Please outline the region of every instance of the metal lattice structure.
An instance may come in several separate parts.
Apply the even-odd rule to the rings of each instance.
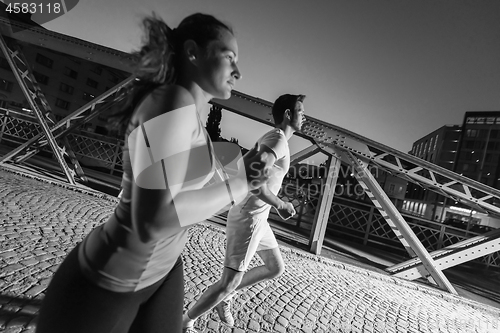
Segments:
[[[65,137],[58,141],[54,138],[49,126],[53,124],[54,121],[51,109],[36,80],[28,63],[24,57],[21,49],[16,42],[12,42],[10,48],[9,47],[2,36],[0,34],[0,48],[3,52],[32,110],[36,116],[48,145],[50,146],[61,168],[67,179],[71,184],[75,184],[75,175],[79,176],[82,181],[86,182],[87,180],[80,165]],[[24,158],[28,158],[39,151],[35,146],[25,151]],[[71,162],[72,168],[69,167],[64,157],[66,154]]]
[[[121,150],[124,144],[123,140],[116,139],[85,132],[77,133],[67,133],[68,141],[72,148],[77,158],[89,161],[94,161],[93,165],[108,169],[110,174],[121,174],[123,162],[122,157]],[[0,142],[4,141],[10,144],[19,146],[25,144],[34,137],[42,136],[43,134],[37,121],[33,116],[28,116],[19,112],[6,109],[0,107]],[[46,144],[38,146],[40,150],[50,152],[50,149]],[[12,157],[12,161],[18,162]]]
[[[10,21],[0,17],[0,46],[8,61],[16,78],[37,118],[42,131],[0,159],[0,164],[11,161],[22,162],[33,156],[46,146],[50,146],[62,170],[71,184],[75,184],[75,173],[85,182],[86,178],[66,134],[92,119],[105,110],[111,107],[118,102],[115,98],[116,93],[134,79],[133,75],[56,123],[51,113],[50,107],[35,79],[29,65],[23,55],[21,48],[17,47],[18,41],[40,44],[44,46],[51,46],[53,50],[59,51],[72,56],[84,58],[91,60],[91,55],[97,54],[100,63],[112,64],[113,68],[120,67],[129,69],[130,63],[124,65],[123,61],[118,61],[116,55],[109,49],[68,37],[61,39],[60,35],[46,30],[42,28],[30,26],[20,22]],[[3,36],[10,38],[15,50],[12,50],[8,47]],[[74,169],[69,168],[62,154],[67,154]],[[95,149],[99,155],[107,153],[105,149]],[[63,142],[63,149],[57,145],[57,141]],[[14,34],[13,30],[20,30]],[[69,47],[68,43],[74,44]],[[79,141],[74,139],[73,143]]]
[[[338,159],[354,168],[356,178],[363,187],[393,233],[412,257],[418,256],[412,262],[388,269],[391,272],[399,274],[396,270],[403,266],[403,271],[413,269],[417,271],[420,277],[430,277],[442,288],[454,293],[456,292],[442,272],[441,265],[433,260],[440,254],[428,252],[419,239],[368,170],[369,166],[375,166],[389,173],[465,204],[477,210],[500,217],[500,191],[410,155],[401,152],[342,128],[308,116],[308,122],[299,136],[311,141],[311,146],[296,154],[293,162],[296,163],[320,151],[334,159]],[[239,93],[233,93],[232,98],[226,101],[213,101],[225,109],[249,118],[272,126],[271,103]],[[325,226],[328,222],[328,214],[321,214],[315,222],[310,243],[312,252],[319,253],[321,247],[317,243],[321,243],[324,235]],[[500,250],[500,236],[495,233],[483,236],[489,247],[480,249],[483,256]],[[479,243],[457,243],[453,251],[464,251],[477,254]],[[454,259],[452,264],[459,264],[474,258],[462,256],[458,259]],[[336,177],[339,175],[328,173],[328,177]],[[452,252],[446,255],[453,256]]]
[[[0,124],[1,128],[0,137],[0,142],[5,135],[11,138],[9,141],[16,143],[23,143],[42,132],[40,126],[33,117],[24,117],[16,112],[6,109],[0,109],[0,113],[3,117],[0,117]],[[13,117],[16,113],[18,117]]]

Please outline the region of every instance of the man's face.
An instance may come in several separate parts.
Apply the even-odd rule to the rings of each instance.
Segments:
[[[296,105],[291,123],[291,127],[296,131],[300,131],[302,127],[302,126],[306,120],[304,107],[303,102],[297,101]]]

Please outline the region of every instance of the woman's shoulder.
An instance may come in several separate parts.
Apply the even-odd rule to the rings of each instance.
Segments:
[[[196,110],[194,98],[188,90],[178,85],[162,85],[153,90],[143,101],[138,108],[136,116],[138,121],[143,122],[149,120],[165,113],[185,108],[190,108],[191,106],[195,112]]]

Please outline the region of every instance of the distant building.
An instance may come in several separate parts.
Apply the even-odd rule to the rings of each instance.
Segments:
[[[88,60],[65,54],[36,45],[22,42],[18,42],[33,74],[48,102],[57,121],[61,119],[130,76],[130,73],[98,64]],[[4,54],[0,50],[0,107],[21,111],[25,108],[29,113],[30,106],[17,81]],[[101,115],[84,125],[85,130],[105,135],[107,134],[105,115]],[[35,26],[39,29],[44,29],[30,20],[28,14],[17,15],[16,20]],[[113,49],[113,54],[127,54]],[[5,16],[5,10],[0,12],[0,17]],[[13,41],[6,37],[6,43],[9,44]],[[0,3],[0,9],[4,9],[5,4]],[[86,41],[81,41],[87,44],[92,44]],[[104,47],[96,45],[100,48]]]
[[[413,143],[412,148],[409,154],[427,161],[447,169],[453,171],[461,137],[462,129],[461,125],[445,125],[418,140]],[[431,212],[427,212],[428,204],[438,201],[443,203],[443,197],[431,191],[429,191],[413,183],[409,183],[407,187],[405,198],[406,200],[403,206],[409,212],[429,218],[436,217]]]
[[[458,148],[462,130],[461,125],[445,125],[418,140],[413,143],[412,149],[409,154],[430,162],[450,170],[452,170]]]
[[[48,102],[56,119],[60,120],[117,84],[127,78],[130,74],[81,59],[29,44],[24,44],[22,50],[28,62],[32,66],[33,74]],[[0,59],[0,107],[15,109],[30,109],[29,104],[15,78],[5,57],[1,54]],[[100,115],[84,126],[87,131],[105,135],[107,134],[105,115]]]
[[[492,187],[500,189],[500,111],[465,112],[463,125],[446,125],[414,142],[410,154]],[[484,215],[459,205],[449,199],[445,202],[444,197],[432,191],[428,191],[415,184],[409,184],[403,206],[403,211],[441,222],[455,220],[475,224],[500,225]]]
[[[500,166],[499,162],[500,152],[500,111],[494,111],[490,112],[466,112],[462,129],[462,139],[460,143],[455,172],[495,188],[500,189]]]

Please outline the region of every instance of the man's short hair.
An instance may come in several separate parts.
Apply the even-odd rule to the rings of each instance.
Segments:
[[[276,125],[281,124],[283,120],[285,110],[290,109],[292,112],[292,121],[293,119],[297,102],[303,102],[306,96],[304,95],[300,95],[284,94],[279,97],[275,102],[272,108],[272,114]]]

